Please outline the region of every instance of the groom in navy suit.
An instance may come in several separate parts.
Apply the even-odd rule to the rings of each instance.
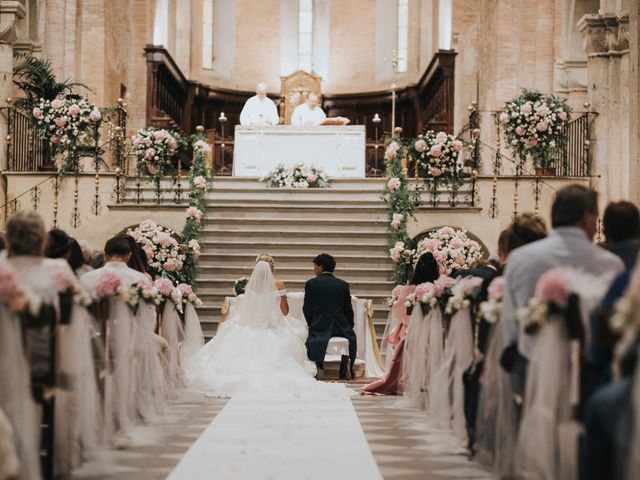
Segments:
[[[313,260],[313,270],[316,277],[306,282],[303,312],[309,328],[309,332],[306,344],[309,359],[315,362],[318,368],[318,379],[324,378],[324,359],[330,337],[343,337],[349,341],[349,366],[346,365],[346,356],[341,364],[340,373],[341,378],[353,378],[353,366],[356,358],[357,346],[356,335],[354,329],[354,313],[352,307],[349,284],[343,280],[336,278],[333,274],[336,264],[335,259],[330,255],[322,253]]]

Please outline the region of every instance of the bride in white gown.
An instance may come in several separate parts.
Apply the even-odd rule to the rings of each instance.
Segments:
[[[234,397],[240,394],[290,394],[301,395],[307,393],[317,394],[321,391],[346,392],[345,386],[328,384],[315,381],[316,369],[315,364],[308,360],[305,346],[308,330],[305,320],[287,316],[286,291],[277,288],[285,286],[274,279],[270,256],[259,256],[255,268],[238,303],[228,318],[219,328],[216,336],[194,355],[186,367],[186,376],[190,389],[221,397]]]

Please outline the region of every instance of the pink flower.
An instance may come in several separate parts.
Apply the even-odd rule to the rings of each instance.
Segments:
[[[318,178],[315,174],[312,173],[308,175],[307,179],[309,183],[314,183],[316,182]]]
[[[483,282],[483,279],[479,277],[468,277],[461,280],[461,284],[462,292],[465,296],[471,294],[475,289],[480,288]]]
[[[52,275],[52,279],[53,279],[59,292],[63,292],[68,290],[73,289],[76,283],[76,278],[73,274],[69,269],[61,268],[56,268]]]
[[[195,188],[201,189],[205,189],[207,184],[206,179],[202,176],[196,176],[193,181],[194,183]]]
[[[448,137],[446,133],[441,131],[436,134],[436,141],[440,143],[443,143],[447,141]]]
[[[157,279],[154,283],[154,285],[160,295],[167,297],[171,296],[173,290],[173,285],[171,281],[166,278],[161,277]]]
[[[91,121],[95,123],[99,122],[102,118],[101,113],[98,109],[95,109],[91,111],[89,116]]]
[[[433,296],[434,290],[434,284],[429,282],[417,285],[414,293],[417,300],[422,302],[427,299],[424,297],[429,297]]]
[[[196,239],[193,239],[189,241],[188,246],[192,249],[193,253],[196,258],[200,255],[201,251],[201,247]]]
[[[51,102],[51,106],[53,109],[57,109],[61,108],[64,104],[64,102],[59,99],[56,98]]]
[[[454,263],[460,266],[464,266],[465,264],[465,258],[461,256],[459,256],[453,259]]]
[[[398,149],[399,151],[399,146],[397,142],[392,142],[386,147],[384,158],[388,160],[394,159],[397,155]]]
[[[438,177],[442,175],[442,171],[440,168],[434,167],[432,168],[431,169],[431,175],[434,177]]]
[[[442,152],[442,149],[440,145],[438,144],[432,146],[429,152],[429,155],[433,157],[437,157],[441,156]]]
[[[62,116],[55,119],[54,123],[60,128],[64,127],[65,126],[67,122],[67,118],[66,116]]]
[[[392,217],[391,226],[393,229],[398,230],[404,218],[404,214],[394,213]]]
[[[452,143],[454,151],[459,152],[461,151],[463,147],[463,143],[459,140],[456,140]]]
[[[519,136],[523,136],[526,132],[526,131],[522,126],[518,126],[517,128],[516,126],[515,133]]]
[[[452,248],[457,249],[461,248],[465,246],[464,242],[458,237],[454,237],[451,241],[451,244],[450,244]]]
[[[188,296],[193,294],[193,290],[191,286],[188,284],[184,283],[180,283],[177,287],[183,297],[188,297]]]
[[[172,241],[173,239],[170,233],[162,231],[161,231],[156,234],[157,243],[161,245],[162,246],[169,246],[173,243]]]
[[[427,150],[427,146],[426,142],[422,139],[420,139],[415,142],[414,147],[417,152],[422,153],[426,151]]]
[[[491,282],[488,287],[488,296],[489,300],[493,300],[498,301],[503,297],[506,285],[505,278],[502,276],[494,278]]]
[[[11,265],[5,262],[0,262],[0,302],[5,303],[10,303],[18,293],[18,278],[14,270]]]
[[[100,275],[98,279],[95,288],[97,298],[102,298],[110,296],[114,296],[117,292],[121,285],[121,281],[119,277],[113,272],[108,270],[104,270]]]
[[[503,111],[503,112],[500,113],[499,117],[499,121],[502,123],[506,123],[509,119],[509,115],[508,113]]]
[[[168,141],[168,145],[171,150],[173,150],[177,149],[178,145],[178,144],[175,138],[174,137],[170,137]]]
[[[145,156],[148,160],[152,160],[156,154],[156,153],[155,149],[151,148],[148,148],[145,152]]]
[[[521,113],[526,114],[530,114],[532,111],[532,107],[531,102],[526,102],[525,104],[521,105],[520,110]]]
[[[198,150],[200,152],[204,155],[210,154],[211,150],[211,146],[206,142],[202,140],[199,140],[194,143],[194,149]]]
[[[453,236],[455,234],[455,230],[451,227],[449,226],[445,226],[441,228],[440,228],[438,232],[443,235]]]
[[[452,288],[456,284],[456,280],[446,275],[441,275],[434,283],[435,290],[441,295],[448,289]]]
[[[401,241],[397,241],[394,247],[390,249],[390,256],[393,262],[396,263],[400,260],[400,257],[405,248],[405,244]]]
[[[543,121],[539,122],[538,122],[536,126],[536,129],[541,132],[544,132],[548,130],[548,123]]]
[[[546,272],[540,277],[536,286],[535,296],[543,303],[554,303],[560,307],[564,308],[567,304],[567,298],[570,292],[569,285],[569,278],[566,269],[562,267],[556,267]]]
[[[148,219],[144,221],[139,226],[141,230],[155,230],[157,227],[157,223],[149,219]]]
[[[163,265],[163,269],[166,271],[172,272],[178,270],[178,263],[176,260],[169,258],[171,259],[166,260],[164,264]]]
[[[60,137],[57,135],[53,135],[50,139],[50,143],[55,144],[56,144],[60,141]]]
[[[392,192],[396,192],[401,185],[401,182],[397,177],[393,177],[388,180],[387,185],[388,189]]]
[[[558,115],[557,115],[560,120],[564,122],[565,121],[568,119],[567,113],[563,110],[562,110],[558,112]]]
[[[77,104],[73,104],[68,108],[69,115],[73,116],[77,116],[80,112],[80,108]]]
[[[149,260],[153,259],[154,255],[154,251],[153,247],[149,245],[145,245],[143,248],[143,252],[144,251],[147,258]]]
[[[187,299],[189,302],[196,302],[198,301],[198,297],[193,293],[189,293],[191,294],[188,294]]]
[[[42,111],[40,108],[36,107],[32,109],[32,112],[33,116],[37,119],[41,119],[42,117]]]
[[[539,116],[543,117],[549,114],[550,111],[547,105],[545,104],[543,104],[537,108],[536,112]]]
[[[193,219],[197,225],[198,224],[199,224],[201,220],[202,216],[202,211],[195,207],[189,207],[186,211],[186,215],[188,219]]]
[[[160,141],[164,139],[167,135],[167,133],[166,131],[161,129],[162,130],[155,130],[153,133],[153,135],[156,141]]]
[[[536,146],[538,144],[538,140],[536,138],[532,137],[527,142],[527,146],[531,148]]]

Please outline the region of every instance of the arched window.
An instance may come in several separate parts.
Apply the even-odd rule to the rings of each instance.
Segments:
[[[397,60],[397,73],[403,73],[407,71],[408,45],[408,31],[409,27],[408,4],[408,0],[398,0],[397,17],[397,46],[396,50]]]
[[[313,0],[299,0],[298,5],[298,68],[312,73],[312,57],[313,23]]]
[[[213,30],[213,0],[203,0],[202,3],[202,68],[207,69],[211,69],[213,66],[213,37],[214,39]]]

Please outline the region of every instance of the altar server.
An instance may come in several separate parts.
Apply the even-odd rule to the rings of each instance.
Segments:
[[[256,88],[256,95],[248,99],[243,108],[240,117],[240,121],[241,125],[277,125],[279,122],[279,117],[275,103],[271,99],[267,97],[267,85],[264,83],[259,83]]]
[[[318,105],[318,97],[314,92],[310,92],[305,103],[298,106],[294,109],[291,119],[291,124],[298,127],[307,126],[314,126],[319,125],[326,119],[326,115]]]

